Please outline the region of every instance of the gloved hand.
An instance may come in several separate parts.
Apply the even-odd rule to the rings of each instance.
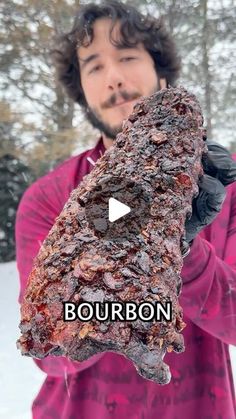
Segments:
[[[233,160],[228,150],[216,143],[207,140],[208,153],[203,156],[202,162],[204,170],[204,174],[199,181],[199,195],[193,200],[192,207],[192,214],[190,218],[186,220],[185,226],[186,234],[182,242],[182,256],[185,257],[189,253],[191,244],[196,235],[206,226],[212,223],[215,217],[217,216],[221,209],[226,195],[226,191],[224,187],[236,181],[236,161]]]

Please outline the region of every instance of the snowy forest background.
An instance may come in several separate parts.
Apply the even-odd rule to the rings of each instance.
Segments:
[[[0,262],[12,261],[15,257],[14,230],[15,214],[22,193],[31,182],[71,155],[78,153],[87,148],[93,146],[96,137],[94,131],[84,119],[79,107],[66,97],[56,81],[50,55],[54,36],[70,29],[74,15],[81,4],[87,2],[76,0],[52,0],[48,1],[30,0],[7,0],[0,3],[0,51],[1,55],[0,74],[0,198],[1,202],[0,217]],[[236,54],[236,0],[130,0],[141,9],[157,16],[163,15],[167,25],[175,37],[182,60],[182,73],[179,83],[197,95],[203,108],[209,137],[228,147],[232,152],[236,150],[235,108],[236,94],[236,74],[235,70]]]

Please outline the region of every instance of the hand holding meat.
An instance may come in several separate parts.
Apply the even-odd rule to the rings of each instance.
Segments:
[[[186,220],[185,226],[186,232],[186,239],[187,243],[191,243],[196,236],[203,228],[211,223],[220,212],[226,195],[226,191],[224,187],[236,181],[236,163],[232,158],[228,150],[216,143],[207,140],[206,142],[208,149],[208,153],[203,156],[202,161],[204,170],[204,174],[198,183],[199,189],[199,194],[193,201],[193,209],[191,218]]]

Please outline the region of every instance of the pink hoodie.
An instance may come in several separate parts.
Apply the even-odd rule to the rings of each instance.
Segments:
[[[170,367],[172,375],[171,383],[161,386],[138,375],[131,361],[116,353],[108,352],[96,355],[84,362],[74,362],[64,357],[49,356],[42,360],[33,360],[48,375],[32,406],[33,419],[155,419],[236,419],[235,397],[228,345],[236,345],[236,183],[227,187],[227,196],[221,212],[210,226],[206,227],[194,240],[190,254],[185,258],[182,271],[183,285],[180,301],[184,311],[184,320],[188,325],[183,331],[186,349],[183,354],[167,353],[164,360]],[[33,260],[39,250],[40,246],[69,197],[70,193],[93,168],[90,158],[95,162],[105,150],[101,137],[94,148],[68,160],[30,186],[23,196],[17,212],[16,229],[17,261],[21,285],[19,300],[21,303]]]

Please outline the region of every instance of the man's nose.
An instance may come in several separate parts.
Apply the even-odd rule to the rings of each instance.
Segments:
[[[107,72],[106,76],[107,80],[106,79],[107,85],[109,90],[113,91],[121,89],[124,85],[124,79],[118,68],[115,66],[111,66]]]

